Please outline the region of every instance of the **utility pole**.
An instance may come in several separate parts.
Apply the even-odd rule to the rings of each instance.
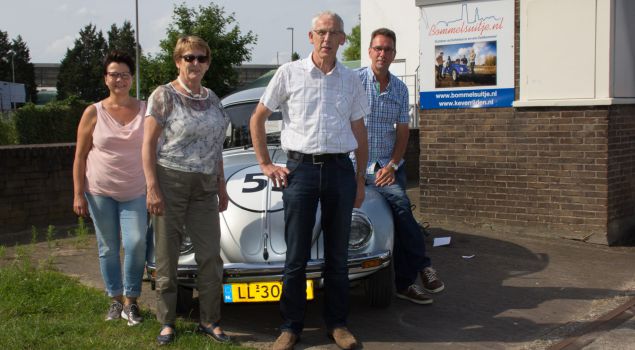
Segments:
[[[13,95],[12,91],[14,87],[15,81],[15,75],[14,62],[15,52],[11,52],[11,61],[12,79],[12,83],[13,83],[10,88],[10,89],[11,109],[14,110],[15,108],[15,103],[13,100]]]
[[[139,64],[140,56],[139,33],[139,25],[138,4],[138,0],[135,0],[136,27],[135,33],[136,35],[136,63],[135,61],[136,68],[135,66],[136,73],[135,71],[136,79],[136,98],[140,100],[140,73]]]
[[[291,31],[291,50],[290,61],[293,61],[294,47],[294,28],[292,27],[287,27],[286,29]]]

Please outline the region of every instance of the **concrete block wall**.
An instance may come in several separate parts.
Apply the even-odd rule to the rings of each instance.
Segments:
[[[6,146],[0,147],[0,235],[30,229],[32,225],[40,229],[52,225],[67,225],[77,221],[72,209],[73,193],[72,166],[75,148],[74,144],[55,144],[51,145]]]

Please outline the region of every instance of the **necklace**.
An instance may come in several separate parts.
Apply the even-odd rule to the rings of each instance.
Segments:
[[[201,93],[197,94],[193,93],[193,91],[187,87],[185,83],[181,80],[180,76],[178,76],[177,79],[178,82],[181,87],[190,95],[194,98],[202,98],[203,96]],[[203,90],[202,86],[201,88],[201,92]]]

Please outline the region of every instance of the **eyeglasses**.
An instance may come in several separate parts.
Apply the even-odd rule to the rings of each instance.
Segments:
[[[127,80],[131,78],[131,74],[128,72],[107,72],[106,75],[110,78],[114,80],[116,80],[120,78],[123,80]]]
[[[180,57],[185,61],[189,63],[194,62],[192,61],[196,60],[200,63],[207,63],[209,59],[209,57],[205,55],[184,55]]]
[[[383,51],[385,54],[389,54],[395,52],[394,48],[389,47],[375,46],[371,48],[377,53],[379,53]]]
[[[327,34],[330,34],[331,36],[343,34],[343,31],[337,30],[329,31],[331,30],[312,30],[315,34],[322,38],[326,37]]]

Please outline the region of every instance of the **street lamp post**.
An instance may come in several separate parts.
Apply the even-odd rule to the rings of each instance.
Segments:
[[[294,47],[294,42],[293,38],[294,28],[292,27],[287,27],[286,29],[291,31],[291,53],[290,57],[291,57],[290,61],[293,61]]]
[[[138,4],[138,0],[135,0],[135,17],[136,19],[135,24],[136,28],[135,32],[136,36],[136,44],[135,48],[136,56],[135,64],[136,86],[136,98],[139,99],[140,97],[140,73],[139,64],[140,56],[139,33],[139,25]]]
[[[15,75],[14,62],[15,52],[11,52],[11,61],[12,79],[12,83],[16,84],[15,83]],[[10,88],[11,109],[14,110],[15,108],[15,103],[13,100],[13,93],[12,91],[14,87],[12,84]]]
[[[15,53],[12,53],[11,57],[11,61],[12,77],[12,82],[15,83],[15,76],[14,63],[14,59]]]

